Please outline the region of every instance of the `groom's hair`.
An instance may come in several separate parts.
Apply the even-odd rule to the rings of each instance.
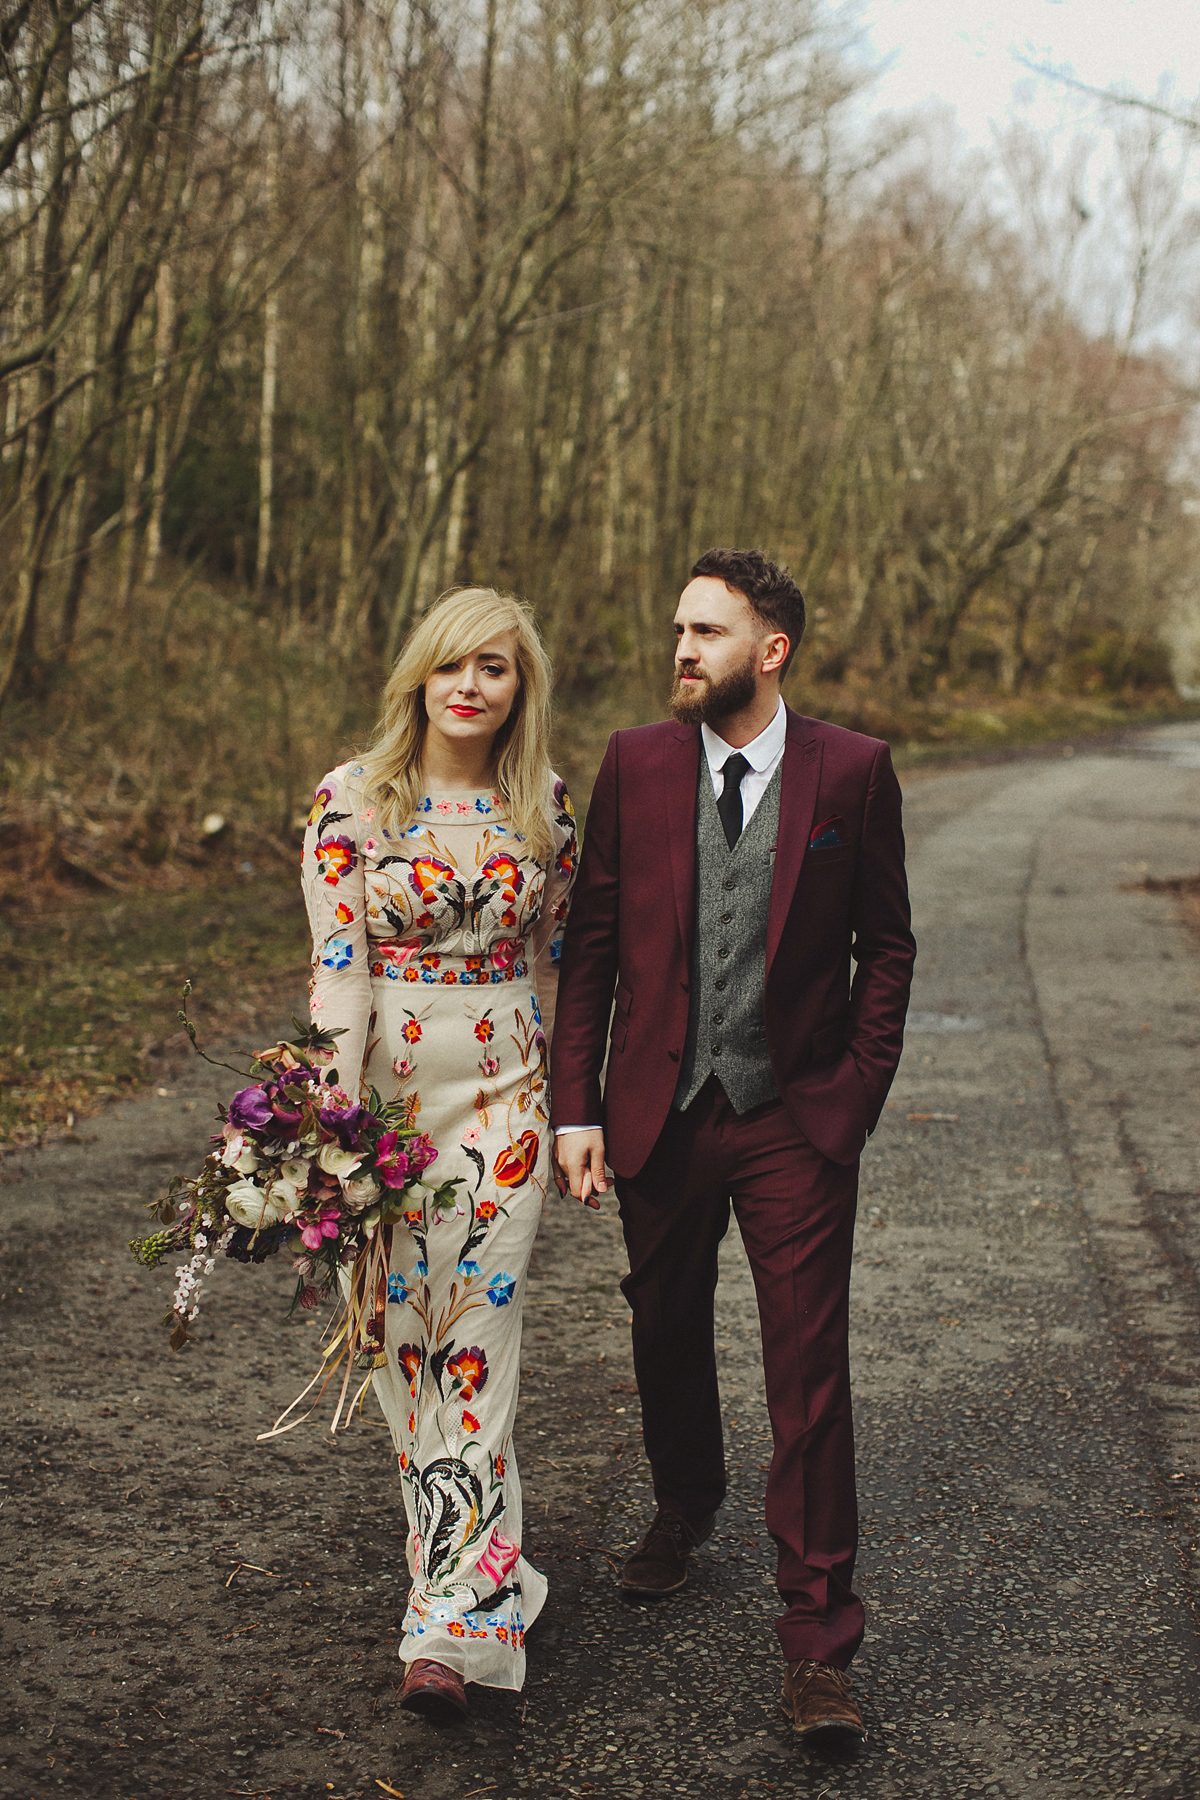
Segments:
[[[756,615],[768,625],[786,634],[789,640],[789,656],[780,672],[782,679],[798,648],[805,628],[806,616],[803,595],[787,569],[768,560],[762,551],[715,548],[704,553],[691,569],[691,578],[714,577],[742,595]]]

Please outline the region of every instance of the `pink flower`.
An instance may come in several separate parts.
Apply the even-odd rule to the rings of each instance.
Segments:
[[[399,1135],[395,1130],[385,1134],[379,1141],[376,1153],[375,1174],[382,1183],[391,1188],[403,1188],[409,1177],[412,1156],[400,1144]]]
[[[418,938],[404,939],[396,939],[381,942],[378,946],[378,953],[383,960],[395,966],[403,966],[415,953],[420,948],[422,940]]]
[[[393,1072],[399,1080],[404,1081],[412,1075],[414,1067],[412,1059],[407,1057],[394,1059],[392,1066]]]
[[[453,811],[454,807],[452,803],[445,800],[435,803],[435,810],[444,817]]]
[[[322,1208],[317,1220],[305,1223],[301,1230],[302,1241],[308,1249],[315,1252],[320,1250],[323,1240],[337,1237],[339,1228],[337,1222],[340,1217],[340,1208]]]
[[[489,1056],[482,1059],[479,1066],[483,1074],[488,1077],[493,1077],[498,1073],[499,1067],[499,1062],[497,1058]]]
[[[364,853],[369,856],[373,856],[379,850],[379,842],[373,837],[369,837],[364,841],[363,848]]]
[[[475,1144],[479,1139],[481,1134],[478,1126],[467,1129],[463,1134],[463,1142],[467,1144]]]
[[[498,1588],[502,1584],[505,1576],[518,1560],[521,1548],[509,1540],[495,1527],[485,1549],[478,1559],[477,1566]]]

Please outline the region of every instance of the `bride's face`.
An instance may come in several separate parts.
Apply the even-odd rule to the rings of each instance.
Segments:
[[[512,712],[519,686],[515,633],[507,632],[498,634],[465,657],[437,668],[425,681],[424,696],[429,731],[460,749],[489,746]]]

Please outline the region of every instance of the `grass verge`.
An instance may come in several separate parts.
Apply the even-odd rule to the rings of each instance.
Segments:
[[[184,979],[195,983],[190,1009],[201,1034],[257,1049],[260,1039],[304,992],[308,960],[307,924],[297,882],[280,871],[169,892],[141,890],[97,895],[61,890],[40,895],[35,911],[10,901],[0,911],[0,1145],[29,1144],[70,1128],[106,1101],[166,1080],[191,1050],[177,1018]]]

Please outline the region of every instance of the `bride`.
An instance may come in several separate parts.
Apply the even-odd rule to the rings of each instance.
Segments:
[[[545,1603],[546,1579],[522,1555],[521,1492],[511,1434],[518,1397],[521,1315],[527,1268],[549,1176],[547,1052],[557,981],[557,958],[578,851],[571,803],[549,766],[550,666],[527,607],[490,589],[468,588],[443,597],[411,633],[385,688],[381,721],[367,756],[336,768],[319,784],[305,840],[302,877],[313,938],[312,1018],[325,1028],[343,1028],[335,1058],[344,1086],[400,1100],[437,1147],[436,1184],[457,1176],[456,1204],[414,1206],[391,1231],[385,1358],[373,1379],[398,1455],[412,1584],[399,1652],[406,1667],[401,1704],[431,1716],[450,1719],[467,1713],[465,1682],[519,1690],[525,1675],[524,1634]]]

